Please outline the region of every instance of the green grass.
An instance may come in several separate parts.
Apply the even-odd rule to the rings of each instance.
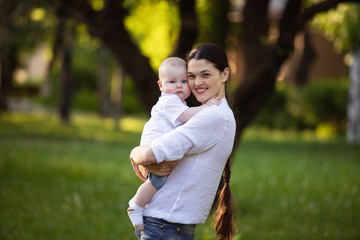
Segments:
[[[61,126],[54,116],[43,114],[12,113],[0,116],[0,239],[127,239],[135,239],[132,227],[126,213],[127,203],[141,183],[133,173],[128,157],[131,149],[138,144],[141,132],[145,119],[125,118],[120,123],[121,131],[113,130],[114,123],[108,119],[99,119],[92,115],[74,115],[71,126]],[[232,169],[231,186],[237,208],[236,215],[239,231],[235,239],[287,239],[360,239],[360,147],[348,144],[340,139],[320,141],[310,134],[298,135],[294,133],[257,131],[252,129],[247,131],[240,147],[236,153]],[[210,220],[205,224],[197,227],[196,240],[215,239]]]

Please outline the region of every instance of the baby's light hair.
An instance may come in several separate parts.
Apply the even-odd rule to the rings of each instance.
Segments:
[[[159,72],[158,70],[159,76],[160,80],[161,78],[160,76],[163,71],[164,71],[169,67],[179,68],[183,67],[186,68],[186,61],[178,57],[170,57],[165,59],[164,59],[161,63],[159,67]]]

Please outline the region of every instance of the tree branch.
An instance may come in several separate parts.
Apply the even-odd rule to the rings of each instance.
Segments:
[[[329,10],[335,8],[341,3],[349,3],[351,2],[356,3],[360,3],[360,1],[358,0],[326,0],[313,5],[309,7],[304,9],[303,13],[300,18],[299,21],[297,28],[297,31],[303,28],[306,22],[307,22],[313,18],[313,17],[319,13],[328,11]]]

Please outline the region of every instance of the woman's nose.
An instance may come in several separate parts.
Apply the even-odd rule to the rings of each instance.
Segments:
[[[194,83],[195,86],[201,85],[202,83],[202,82],[200,78],[196,77]]]

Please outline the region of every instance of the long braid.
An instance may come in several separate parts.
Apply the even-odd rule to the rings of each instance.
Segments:
[[[223,185],[219,195],[217,205],[217,209],[214,218],[216,222],[215,230],[219,240],[231,240],[233,239],[235,220],[234,222],[233,209],[233,201],[229,183],[231,175],[231,162],[229,157],[225,166],[223,173]]]

